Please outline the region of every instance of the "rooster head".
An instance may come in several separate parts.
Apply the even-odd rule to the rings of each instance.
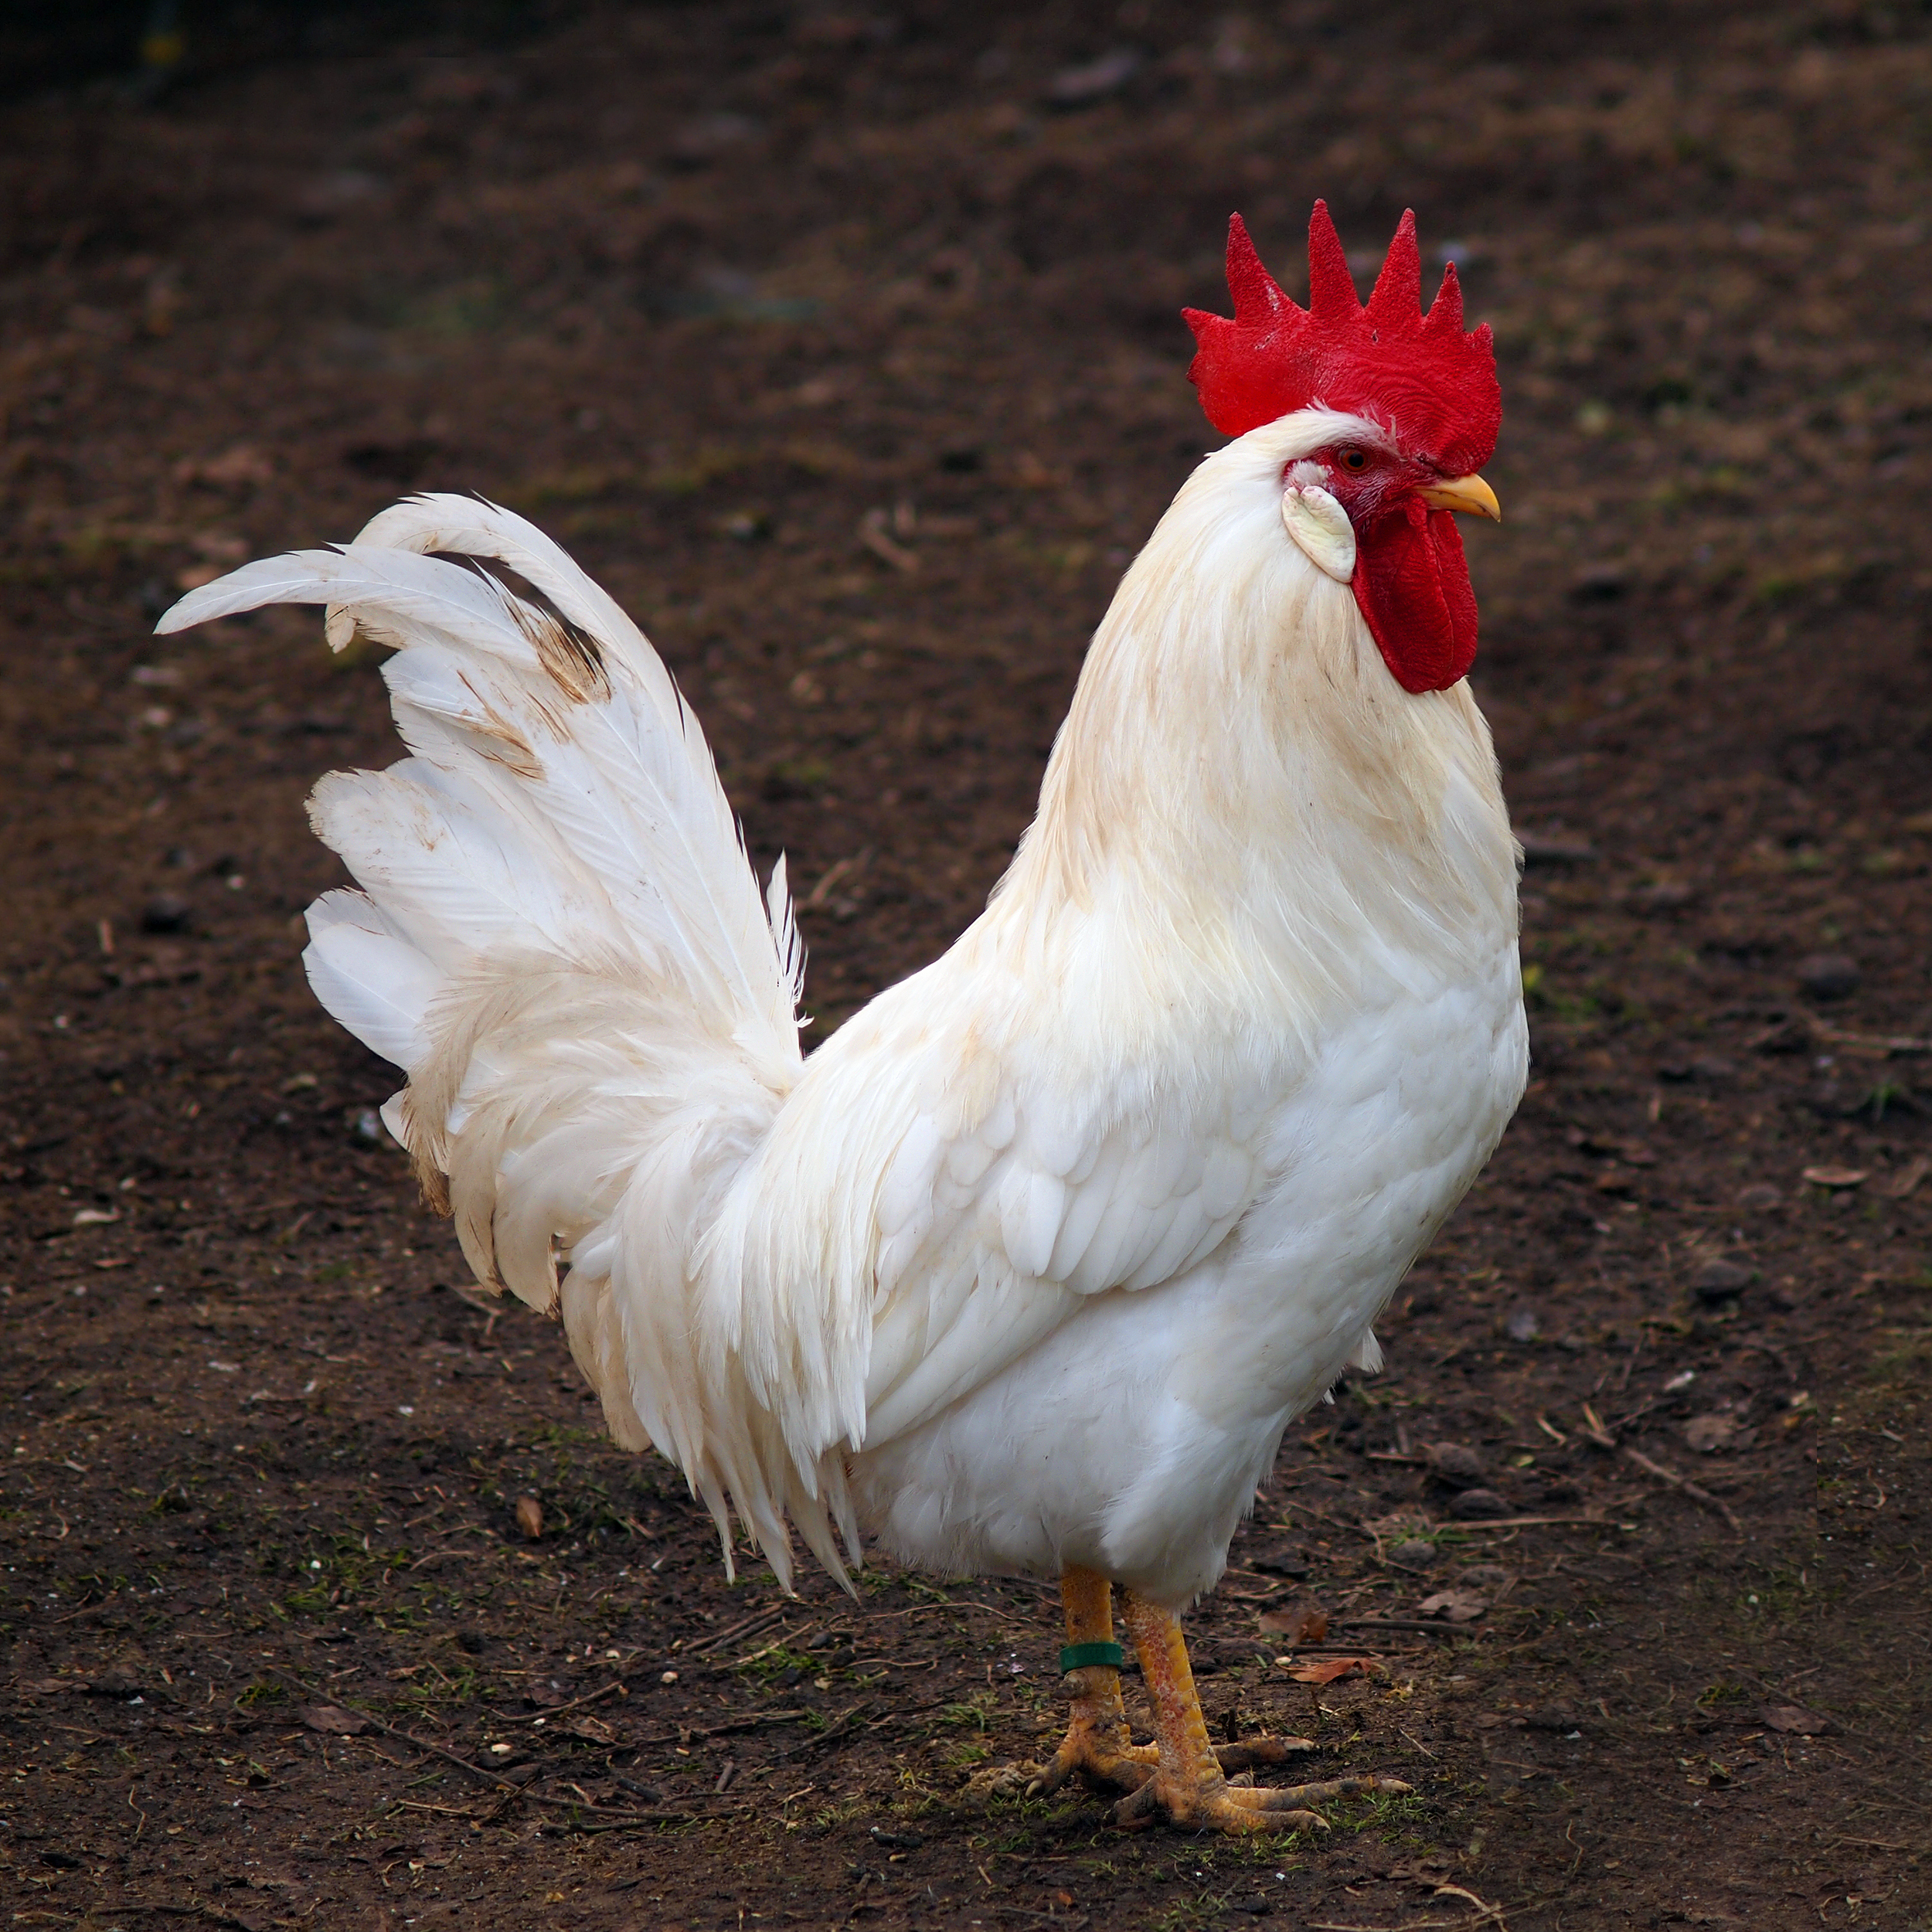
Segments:
[[[1464,332],[1461,290],[1452,262],[1427,313],[1420,307],[1420,262],[1413,212],[1404,213],[1368,304],[1361,303],[1325,203],[1316,202],[1309,229],[1310,303],[1305,311],[1285,294],[1263,266],[1238,213],[1230,219],[1226,268],[1235,317],[1185,311],[1198,345],[1189,373],[1213,427],[1233,437],[1303,411],[1318,413],[1323,440],[1284,466],[1283,516],[1289,533],[1328,574],[1347,583],[1392,675],[1411,693],[1446,689],[1467,675],[1476,653],[1477,610],[1454,514],[1501,515],[1496,497],[1478,471],[1493,452],[1501,423],[1501,399],[1490,328]]]

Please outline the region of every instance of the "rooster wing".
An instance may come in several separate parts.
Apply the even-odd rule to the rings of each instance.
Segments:
[[[745,1239],[731,1269],[778,1281],[814,1267],[822,1250],[809,1217],[849,1216],[862,1225],[871,1317],[862,1441],[871,1448],[917,1427],[1002,1371],[1095,1295],[1145,1290],[1187,1273],[1226,1240],[1252,1201],[1262,1172],[1263,1111],[1208,1085],[1161,1080],[1158,1069],[1124,1070],[1114,1079],[1077,1078],[1049,1012],[1027,1018],[1005,1039],[989,1039],[988,970],[975,931],[948,958],[890,991],[820,1050],[734,1192],[734,1218]]]

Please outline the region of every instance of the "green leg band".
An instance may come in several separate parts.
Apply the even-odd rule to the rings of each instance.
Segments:
[[[1123,1667],[1125,1659],[1123,1647],[1115,1641],[1097,1641],[1063,1647],[1059,1656],[1060,1669],[1063,1674],[1092,1666]]]

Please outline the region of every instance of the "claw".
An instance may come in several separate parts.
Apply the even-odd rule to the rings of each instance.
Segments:
[[[1026,1788],[1029,1798],[1051,1796],[1079,1774],[1101,1784],[1129,1792],[1137,1790],[1151,1775],[1157,1753],[1152,1748],[1122,1743],[1116,1746],[1095,1727],[1082,1726],[1077,1719],[1049,1764]]]
[[[1317,1747],[1312,1740],[1298,1737],[1253,1739],[1242,1743],[1215,1747],[1215,1755],[1223,1773],[1231,1774],[1250,1770],[1257,1766],[1283,1762],[1292,1753],[1314,1751]]]

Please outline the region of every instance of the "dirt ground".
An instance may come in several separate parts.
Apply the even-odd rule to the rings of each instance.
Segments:
[[[1295,3],[1220,15],[1161,1],[960,8],[711,5],[493,12],[432,48],[369,40],[379,15],[190,9],[187,61],[158,93],[100,73],[0,106],[3,975],[0,1858],[15,1925],[1002,1927],[1559,1928],[1932,1925],[1932,1620],[1927,1599],[1932,1372],[1932,573],[1920,536],[1932,470],[1932,49],[1917,6]],[[478,489],[541,522],[646,624],[705,722],[760,865],[790,852],[821,1032],[945,944],[978,909],[1022,828],[1088,634],[1123,566],[1211,437],[1185,381],[1184,302],[1220,307],[1223,224],[1237,206],[1291,289],[1316,193],[1370,270],[1406,203],[1496,328],[1509,416],[1492,476],[1509,521],[1470,535],[1484,636],[1476,674],[1522,832],[1534,1080],[1498,1157],[1383,1325],[1389,1366],[1294,1427],[1226,1583],[1191,1621],[1213,1722],[1311,1737],[1318,1766],[1400,1774],[1415,1797],[1335,1809],[1324,1835],[1241,1843],[1117,1832],[1098,1798],[989,1795],[987,1770],[1037,1753],[1060,1716],[1050,1594],[869,1570],[855,1603],[815,1575],[787,1601],[756,1561],[728,1585],[710,1527],[668,1466],[613,1451],[553,1328],[481,1296],[369,1114],[393,1077],[323,1017],[301,977],[299,910],[337,876],[302,813],[318,774],[394,756],[372,658],[329,660],[313,614],[284,612],[159,641],[148,626],[181,587],[247,556],[346,536],[406,486]]]

